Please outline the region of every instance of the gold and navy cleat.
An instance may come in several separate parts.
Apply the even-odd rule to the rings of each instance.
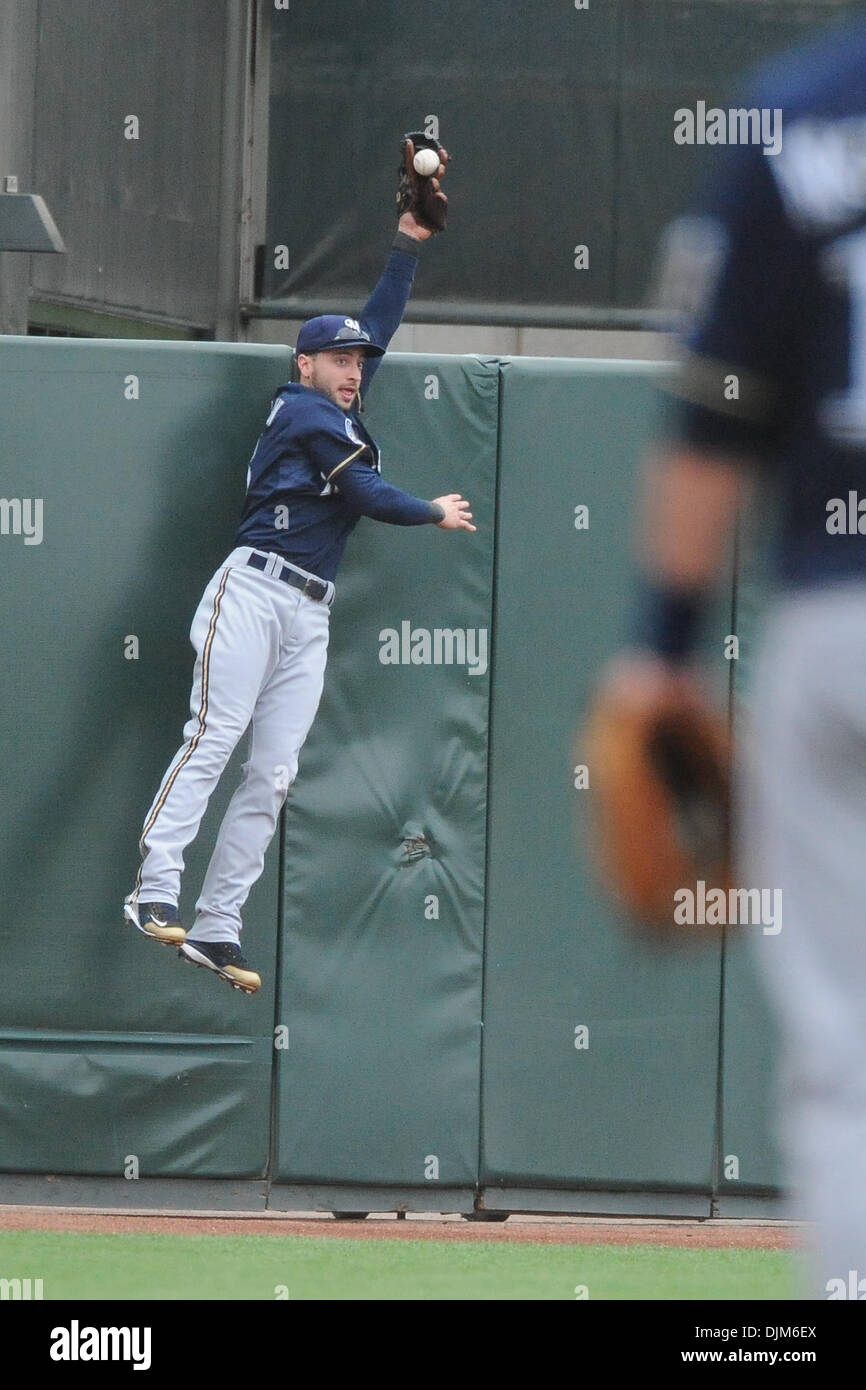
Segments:
[[[258,973],[249,969],[248,964],[238,945],[233,942],[210,942],[187,939],[177,952],[181,958],[193,964],[210,969],[235,988],[249,994],[255,993],[261,987],[261,979]]]
[[[178,947],[186,940],[186,934],[178,918],[177,908],[173,904],[159,903],[139,903],[132,901],[127,901],[124,906],[124,917],[142,933],[161,943]]]

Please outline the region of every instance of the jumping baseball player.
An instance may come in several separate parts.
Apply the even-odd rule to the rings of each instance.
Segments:
[[[781,1112],[790,1183],[813,1227],[808,1295],[819,1298],[866,1298],[866,628],[866,23],[860,18],[761,73],[742,108],[782,115],[782,148],[771,154],[758,142],[719,151],[721,170],[714,190],[687,224],[669,274],[681,284],[703,273],[703,303],[696,308],[680,384],[676,427],[655,460],[643,530],[645,579],[633,651],[606,675],[596,704],[644,713],[701,698],[686,666],[739,509],[749,505],[748,465],[757,462],[773,487],[778,511],[777,594],[769,611],[752,697],[750,734],[740,740],[738,885],[781,892],[780,929],[769,934],[746,926],[784,1034]]]
[[[303,324],[295,347],[299,381],[280,386],[248,467],[246,498],[233,549],[208,583],[189,631],[196,654],[189,718],[182,744],[165,773],[145,820],[140,840],[141,861],[134,889],[124,903],[124,919],[151,939],[180,948],[179,954],[249,994],[262,984],[240,950],[241,910],[257,878],[322,693],[335,576],[347,541],[362,515],[401,526],[430,525],[473,531],[469,502],[454,492],[427,502],[382,480],[379,451],[360,416],[361,403],[408,303],[422,242],[445,227],[447,200],[439,185],[449,156],[437,142],[415,133],[403,139],[398,228],[384,272],[360,315],[322,315]],[[239,739],[250,729],[250,744],[242,779],[227,808],[197,904],[194,927],[188,938],[177,916],[184,849],[196,835],[209,799]],[[419,176],[412,163],[418,145],[436,150],[433,175]]]

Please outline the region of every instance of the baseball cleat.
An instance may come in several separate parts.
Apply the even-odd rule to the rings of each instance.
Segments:
[[[250,970],[247,962],[238,945],[233,942],[206,942],[187,939],[180,947],[178,954],[185,960],[213,971],[235,988],[249,994],[255,993],[261,987],[261,979],[257,972]]]
[[[186,934],[178,918],[177,908],[171,904],[126,902],[124,906],[124,918],[146,935],[166,945],[180,946],[186,940]]]

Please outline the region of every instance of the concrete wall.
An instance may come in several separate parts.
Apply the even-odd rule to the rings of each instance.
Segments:
[[[670,360],[674,350],[668,335],[655,332],[587,329],[581,330],[491,327],[482,325],[444,325],[404,324],[392,340],[392,350],[404,352],[557,357],[632,360]],[[247,327],[246,340],[251,342],[294,345],[302,321],[287,320],[254,320]]]

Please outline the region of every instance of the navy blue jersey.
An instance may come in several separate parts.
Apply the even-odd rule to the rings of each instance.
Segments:
[[[680,227],[680,246],[668,268],[668,280],[693,276],[700,288],[677,393],[676,434],[679,442],[716,456],[757,458],[775,477],[782,508],[777,573],[784,586],[809,586],[852,576],[866,577],[866,23],[861,19],[762,69],[749,86],[741,108],[770,113],[780,136],[775,153],[765,143],[731,144],[716,153],[722,165],[714,186]]]
[[[442,514],[431,502],[417,498],[382,479],[380,452],[357,410],[347,412],[323,393],[299,384],[286,383],[279,388],[249,465],[246,500],[234,543],[275,552],[324,579],[334,580],[348,537],[362,515],[399,525],[434,523]],[[401,321],[414,279],[418,254],[394,248],[377,285],[357,320],[375,343],[386,348]],[[382,357],[365,358],[360,391],[363,398]]]

